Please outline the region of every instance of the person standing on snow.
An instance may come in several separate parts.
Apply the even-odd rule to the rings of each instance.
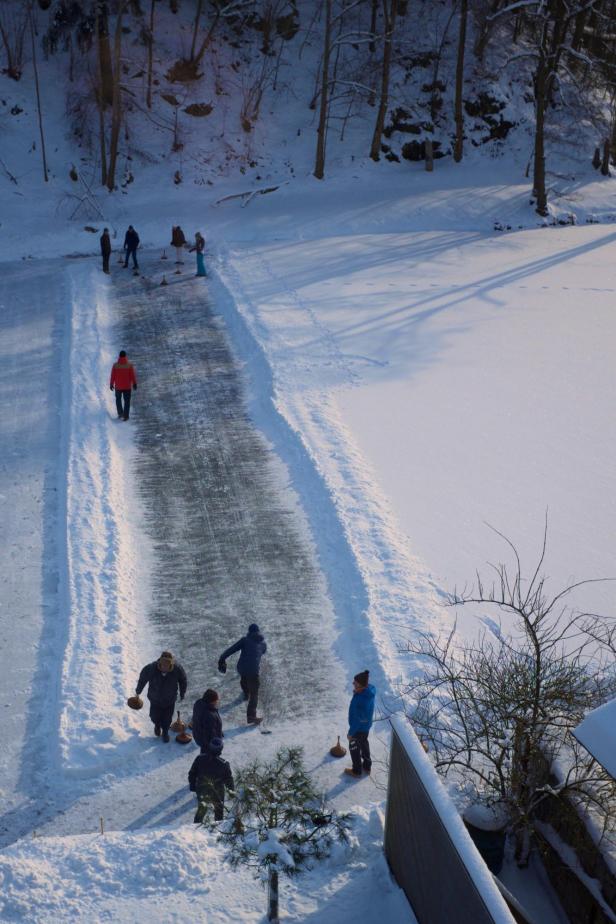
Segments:
[[[349,708],[349,729],[347,737],[349,742],[349,750],[353,767],[345,769],[344,774],[357,778],[362,776],[362,768],[365,773],[370,774],[372,764],[368,736],[372,725],[376,692],[375,687],[369,683],[369,671],[366,670],[355,675],[353,682],[353,694]]]
[[[163,651],[159,659],[145,666],[141,671],[135,691],[138,696],[147,684],[148,688],[147,696],[150,702],[150,709],[149,714],[154,726],[154,733],[158,738],[162,733],[162,739],[165,743],[169,742],[169,729],[173,716],[177,696],[179,690],[180,702],[184,699],[188,685],[185,671],[169,651]]]
[[[197,269],[196,276],[207,276],[204,260],[204,256],[205,240],[200,232],[196,232],[194,246],[189,249],[191,253],[196,251],[196,259]]]
[[[129,225],[124,241],[125,259],[124,268],[128,267],[129,256],[132,256],[134,269],[138,271],[138,265],[136,253],[140,242],[139,236],[131,224]]]
[[[110,377],[110,390],[115,391],[117,413],[119,418],[125,421],[129,421],[129,416],[131,396],[131,390],[137,390],[137,380],[135,368],[129,361],[125,351],[121,350],[117,361],[113,364]]]
[[[220,703],[219,695],[215,690],[208,689],[199,700],[194,703],[192,718],[192,732],[194,740],[201,749],[201,753],[205,753],[210,742],[215,738],[223,738],[222,721],[218,710]]]
[[[183,254],[183,249],[186,242],[185,236],[180,226],[179,225],[172,228],[172,235],[171,244],[176,250],[176,264],[183,265],[184,262],[181,258]]]
[[[229,763],[220,756],[224,747],[222,738],[213,738],[209,744],[206,752],[197,756],[191,767],[188,775],[190,791],[197,792],[198,806],[194,819],[194,823],[201,823],[204,819],[208,805],[212,805],[214,809],[214,818],[217,822],[223,819],[224,811],[225,787],[229,790],[234,791],[234,781]]]
[[[261,724],[262,719],[256,716],[258,703],[259,681],[259,674],[261,658],[267,652],[267,646],[257,624],[249,625],[247,635],[225,650],[220,657],[218,663],[218,670],[222,673],[227,672],[226,659],[231,655],[239,651],[240,655],[237,665],[242,692],[247,703],[247,724]]]
[[[111,250],[111,243],[108,229],[104,228],[103,232],[100,238],[100,243],[103,267],[103,273],[110,274],[109,265]]]

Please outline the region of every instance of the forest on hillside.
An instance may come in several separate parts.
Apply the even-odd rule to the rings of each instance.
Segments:
[[[548,214],[550,156],[556,151],[574,148],[607,177],[616,152],[616,0],[265,0],[4,0],[0,9],[0,66],[5,77],[18,82],[30,68],[36,89],[45,179],[45,113],[39,88],[50,60],[61,60],[66,83],[68,129],[95,167],[95,182],[112,191],[132,181],[136,151],[144,160],[158,155],[145,150],[148,133],[162,133],[171,152],[182,156],[173,181],[182,183],[189,138],[194,137],[202,157],[207,138],[215,138],[230,159],[238,157],[238,132],[245,163],[254,166],[259,156],[257,137],[275,139],[276,99],[289,111],[306,114],[296,134],[306,125],[314,130],[313,174],[320,180],[328,169],[328,142],[348,139],[357,158],[423,161],[428,171],[443,156],[462,163],[469,150],[483,146],[496,157],[521,130],[525,137],[528,176],[537,213]]]

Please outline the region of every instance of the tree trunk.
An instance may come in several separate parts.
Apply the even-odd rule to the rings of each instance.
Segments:
[[[113,85],[114,87],[111,53],[109,41],[108,24],[108,16],[107,7],[104,2],[99,2],[97,8],[98,30],[97,28],[100,83],[100,87],[99,91],[102,96],[102,101],[104,106],[113,105]]]
[[[43,167],[44,181],[48,183],[48,173],[42,117],[40,94],[36,53],[36,49],[34,33],[34,26],[32,10],[31,7],[29,12],[33,62],[38,116],[41,144]],[[608,153],[609,151],[609,142],[608,144]]]
[[[433,143],[431,138],[426,138],[424,143],[425,147],[425,170],[428,172],[432,172],[434,167],[433,156]]]
[[[148,55],[147,78],[147,86],[146,105],[149,110],[152,106],[152,82],[153,60],[154,30],[154,24],[155,4],[156,0],[151,0],[149,27],[148,42]]]
[[[371,0],[371,15],[370,32],[371,38],[369,42],[369,50],[371,54],[374,54],[376,46],[375,42],[377,21],[378,4],[378,0]]]
[[[102,88],[102,71],[100,55],[97,54],[98,85],[97,90],[97,102],[99,117],[99,138],[101,158],[101,184],[104,186],[107,182],[107,165],[106,146],[104,116],[104,110],[105,106]],[[100,35],[101,23],[100,12],[97,8],[96,21],[96,31],[98,42],[100,48]]]
[[[542,57],[538,65],[535,77],[535,116],[536,120],[535,133],[535,142],[533,180],[533,194],[536,198],[536,212],[544,217],[548,215],[545,179],[544,123],[545,119],[547,68],[547,61]]]
[[[456,134],[454,146],[454,162],[461,162],[463,155],[463,145],[464,127],[463,104],[464,64],[466,35],[468,12],[468,0],[461,0],[460,19],[457,60],[456,71],[455,102],[455,114]]]
[[[195,49],[196,43],[202,11],[203,0],[197,0],[197,5],[194,23],[189,62],[195,62]]]
[[[203,57],[211,40],[219,20],[220,14],[217,9],[210,27],[194,59],[191,59],[195,68],[195,72]]]
[[[324,176],[326,140],[329,100],[329,68],[331,45],[332,0],[325,0],[325,13],[326,17],[322,66],[320,104],[319,122],[317,132],[317,143],[314,176],[321,180]]]
[[[393,41],[393,35],[395,27],[397,8],[397,0],[390,0],[391,5],[388,10],[388,0],[383,0],[383,14],[385,29],[380,99],[370,152],[370,156],[375,162],[380,159],[381,142],[388,106],[388,99]]]
[[[474,53],[481,62],[493,28],[491,17],[497,12],[501,4],[501,0],[493,0],[489,14],[485,15],[474,47]]]
[[[603,146],[603,156],[601,164],[601,174],[604,176],[610,176],[610,143],[609,139],[605,139]]]
[[[112,192],[115,186],[115,178],[121,121],[121,53],[122,19],[126,4],[125,0],[118,12],[115,32],[114,49],[113,94],[113,99],[110,144],[109,165],[107,176],[107,188]]]
[[[270,867],[268,878],[268,921],[277,923],[279,920],[279,903],[278,880],[278,872],[274,867]]]

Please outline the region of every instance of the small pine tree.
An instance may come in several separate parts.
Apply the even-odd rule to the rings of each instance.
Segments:
[[[278,921],[278,875],[282,874],[290,877],[301,874],[314,861],[326,859],[335,843],[346,843],[348,839],[349,815],[338,813],[327,805],[325,796],[317,790],[303,763],[303,749],[298,747],[281,748],[270,763],[253,762],[237,774],[235,798],[226,808],[226,816],[222,823],[206,820],[205,824],[218,833],[218,840],[226,847],[226,858],[232,867],[247,866],[268,884],[268,921]]]

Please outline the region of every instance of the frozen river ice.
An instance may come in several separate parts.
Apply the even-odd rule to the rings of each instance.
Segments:
[[[288,473],[247,416],[245,376],[232,353],[223,323],[208,301],[203,280],[189,279],[185,266],[183,276],[169,275],[172,284],[163,288],[143,278],[122,277],[115,287],[119,340],[137,366],[139,382],[131,416],[138,446],[135,478],[155,552],[151,613],[147,615],[156,631],[153,656],[161,646],[171,648],[188,671],[191,701],[208,686],[221,685],[215,665],[223,649],[244,634],[251,621],[259,624],[268,643],[263,696],[267,717],[299,716],[334,703],[327,677],[334,670],[329,638],[322,619],[332,613],[302,510],[288,484]],[[229,674],[235,675],[235,657],[229,663]]]

